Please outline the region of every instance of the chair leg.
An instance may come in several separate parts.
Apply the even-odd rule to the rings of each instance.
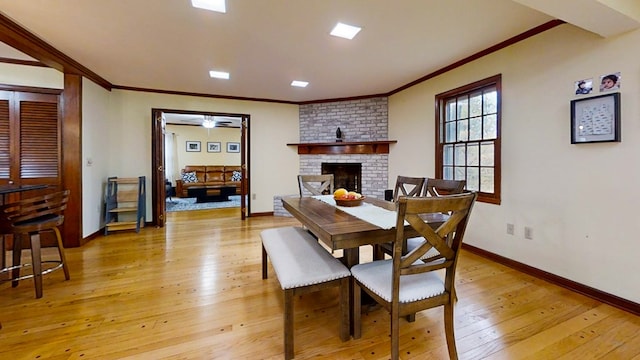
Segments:
[[[400,322],[399,309],[399,305],[392,303],[391,306],[391,360],[399,360],[399,328]]]
[[[22,240],[22,234],[13,234],[12,265],[14,268],[12,272],[12,279],[16,279],[20,277],[21,265]],[[13,280],[12,283],[12,287],[17,287],[20,280]]]
[[[62,262],[62,266],[66,280],[70,280],[70,275],[64,251],[64,247],[59,229],[56,227],[53,228],[55,235],[57,239],[59,256],[60,256],[60,261]]]
[[[353,338],[358,340],[361,336],[361,289],[353,277],[351,281],[353,294],[352,299],[352,324]]]
[[[284,292],[284,336],[285,358],[286,360],[293,359],[294,355],[294,338],[293,333],[294,329],[293,322],[293,304],[293,289],[285,289]]]
[[[36,294],[36,298],[42,298],[42,267],[41,256],[40,237],[40,233],[38,232],[31,235],[31,239],[30,243],[31,247],[32,263],[33,276]]]
[[[445,331],[447,346],[449,354],[450,359],[454,360],[458,360],[456,345],[455,341],[454,326],[454,309],[453,304],[449,303],[444,305],[444,315]]]

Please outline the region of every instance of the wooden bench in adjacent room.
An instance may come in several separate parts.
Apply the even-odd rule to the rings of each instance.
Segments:
[[[340,286],[340,337],[343,342],[349,339],[349,285],[350,273],[349,269],[322,247],[312,235],[300,227],[283,227],[265,230],[261,232],[262,244],[262,278],[267,279],[267,254],[270,259],[281,287],[284,291],[284,333],[285,359],[292,359],[294,354],[293,325],[293,296],[317,291],[335,286]]]

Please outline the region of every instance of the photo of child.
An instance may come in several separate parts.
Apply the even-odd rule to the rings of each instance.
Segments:
[[[609,74],[601,76],[600,88],[600,92],[610,91],[612,90],[616,90],[620,88],[620,72],[616,72],[616,73]]]
[[[581,95],[588,94],[592,92],[592,79],[584,79],[575,82],[575,94],[577,95]]]

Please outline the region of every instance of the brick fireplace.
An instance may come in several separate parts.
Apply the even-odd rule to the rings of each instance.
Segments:
[[[361,193],[366,196],[384,199],[384,191],[387,187],[388,171],[388,144],[396,141],[388,141],[388,97],[379,97],[366,99],[299,105],[300,144],[287,144],[299,146],[299,174],[322,174],[322,163],[349,164],[361,164],[361,169]],[[274,215],[284,215],[288,214],[281,206],[280,196],[275,196],[274,201]],[[343,143],[336,143],[336,131],[339,126],[343,136]],[[312,144],[319,145],[314,147],[302,146],[304,144]]]

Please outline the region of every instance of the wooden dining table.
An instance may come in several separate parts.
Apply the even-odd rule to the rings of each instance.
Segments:
[[[359,246],[380,244],[392,242],[396,235],[396,228],[384,229],[341,210],[340,207],[331,205],[312,197],[286,197],[282,199],[283,207],[288,211],[321,241],[331,249],[335,250],[342,249],[344,254],[343,263],[350,268],[360,262],[359,255]],[[392,211],[396,211],[396,204],[385,200],[367,197],[363,201]],[[436,226],[440,224],[446,219],[446,215],[440,214],[428,214],[427,222]],[[409,238],[413,231],[408,224],[405,229]]]
[[[360,246],[388,243],[395,240],[396,232],[395,227],[387,229],[382,228],[350,214],[342,210],[338,206],[334,206],[312,197],[282,197],[283,207],[288,211],[321,241],[331,249],[335,250],[342,249],[344,257],[340,260],[349,268],[360,262],[359,253]],[[388,210],[396,211],[396,203],[374,198],[367,197],[363,201]],[[446,221],[447,215],[439,214],[428,214],[425,219],[434,228]],[[351,332],[353,335],[353,296],[350,300],[350,312]],[[405,229],[407,237],[416,236],[410,226],[406,224]],[[352,287],[349,292],[353,294]]]

